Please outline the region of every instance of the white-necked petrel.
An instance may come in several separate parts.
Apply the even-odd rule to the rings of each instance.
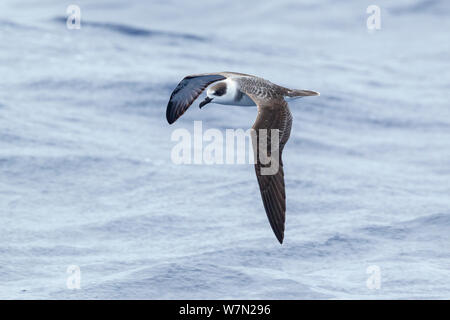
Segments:
[[[232,72],[218,72],[193,75],[186,76],[177,86],[172,93],[166,111],[167,121],[171,124],[177,120],[189,107],[200,94],[209,86],[215,82],[214,86],[208,87],[206,99],[199,104],[200,108],[211,102],[226,105],[248,106],[257,105],[258,114],[252,129],[253,137],[252,141],[255,154],[255,170],[264,207],[271,226],[279,242],[283,242],[285,226],[286,201],[283,165],[281,157],[282,151],[289,138],[292,122],[292,116],[285,98],[297,98],[307,96],[316,96],[320,94],[314,91],[290,89],[274,84],[265,79],[250,75]],[[277,128],[279,137],[278,150],[278,159],[270,158],[271,153],[274,153],[269,143],[264,151],[271,161],[277,161],[279,165],[273,174],[263,174],[262,169],[268,165],[261,161],[258,151],[261,128],[267,132]]]

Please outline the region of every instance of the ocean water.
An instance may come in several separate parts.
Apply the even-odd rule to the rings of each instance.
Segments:
[[[3,0],[0,4],[0,299],[383,299],[450,299],[450,5],[445,0],[377,1],[224,1],[73,1],[81,8],[81,30],[69,30],[66,26],[66,8],[70,3],[55,1],[22,1]],[[256,116],[256,109],[211,104],[199,111],[198,101],[173,125],[166,124],[165,111],[170,92],[186,74],[226,70],[254,74],[288,87],[320,91],[322,96],[301,99],[290,103],[294,121],[290,139],[284,151],[287,203],[285,242],[280,246],[271,230],[264,211],[252,165],[176,165],[171,161],[172,131],[182,128],[192,131],[194,120],[202,121],[204,129],[249,129]],[[374,4],[381,8],[381,29],[368,31],[366,7]],[[69,289],[67,283],[74,275],[66,271],[73,265],[80,267],[80,289]]]

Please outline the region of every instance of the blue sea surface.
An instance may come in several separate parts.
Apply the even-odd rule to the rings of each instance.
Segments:
[[[81,30],[71,30],[66,27],[67,3],[59,1],[0,1],[0,299],[450,299],[450,4],[445,0],[376,1],[381,10],[381,29],[370,32],[366,26],[368,1],[194,1],[74,1],[81,8]],[[256,118],[256,109],[210,104],[200,111],[197,101],[173,126],[166,122],[165,111],[170,94],[180,80],[189,74],[226,70],[254,74],[286,87],[319,91],[321,96],[302,99],[289,103],[294,119],[291,136],[283,153],[287,200],[285,242],[280,246],[272,232],[263,207],[252,165],[175,165],[171,160],[172,132],[183,127],[192,133],[194,120],[203,122],[203,129],[249,129]],[[80,266],[80,289],[69,289],[67,268],[72,265]],[[371,286],[373,266],[378,270],[379,286]]]

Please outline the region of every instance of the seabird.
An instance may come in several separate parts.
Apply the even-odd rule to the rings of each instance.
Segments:
[[[243,106],[257,106],[258,114],[252,129],[253,137],[252,141],[255,154],[255,170],[264,207],[272,229],[281,244],[284,240],[286,201],[283,165],[281,157],[282,150],[289,138],[292,122],[292,116],[285,98],[298,98],[306,96],[318,96],[318,92],[307,90],[299,90],[282,87],[262,78],[246,74],[231,72],[219,72],[217,73],[206,73],[186,76],[177,86],[172,93],[167,106],[166,117],[169,124],[174,123],[189,107],[194,101],[208,86],[206,97],[199,105],[200,109],[210,102],[221,104]],[[273,174],[265,175],[261,170],[268,166],[260,160],[258,146],[260,135],[260,129],[266,129],[270,138],[270,129],[278,129],[279,134],[278,155],[279,159],[270,158],[271,152],[269,143],[265,154],[273,161],[278,161],[277,171]]]

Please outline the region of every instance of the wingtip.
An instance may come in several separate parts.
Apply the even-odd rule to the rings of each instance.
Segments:
[[[174,123],[176,121],[172,119],[171,119],[168,117],[166,117],[167,121],[170,125]]]
[[[278,241],[279,241],[280,245],[284,244],[283,243],[284,238],[284,234],[282,233],[280,234],[275,234]]]
[[[166,119],[169,124],[173,124],[176,120],[176,116],[175,118],[172,114],[172,101],[169,101],[166,110]]]

